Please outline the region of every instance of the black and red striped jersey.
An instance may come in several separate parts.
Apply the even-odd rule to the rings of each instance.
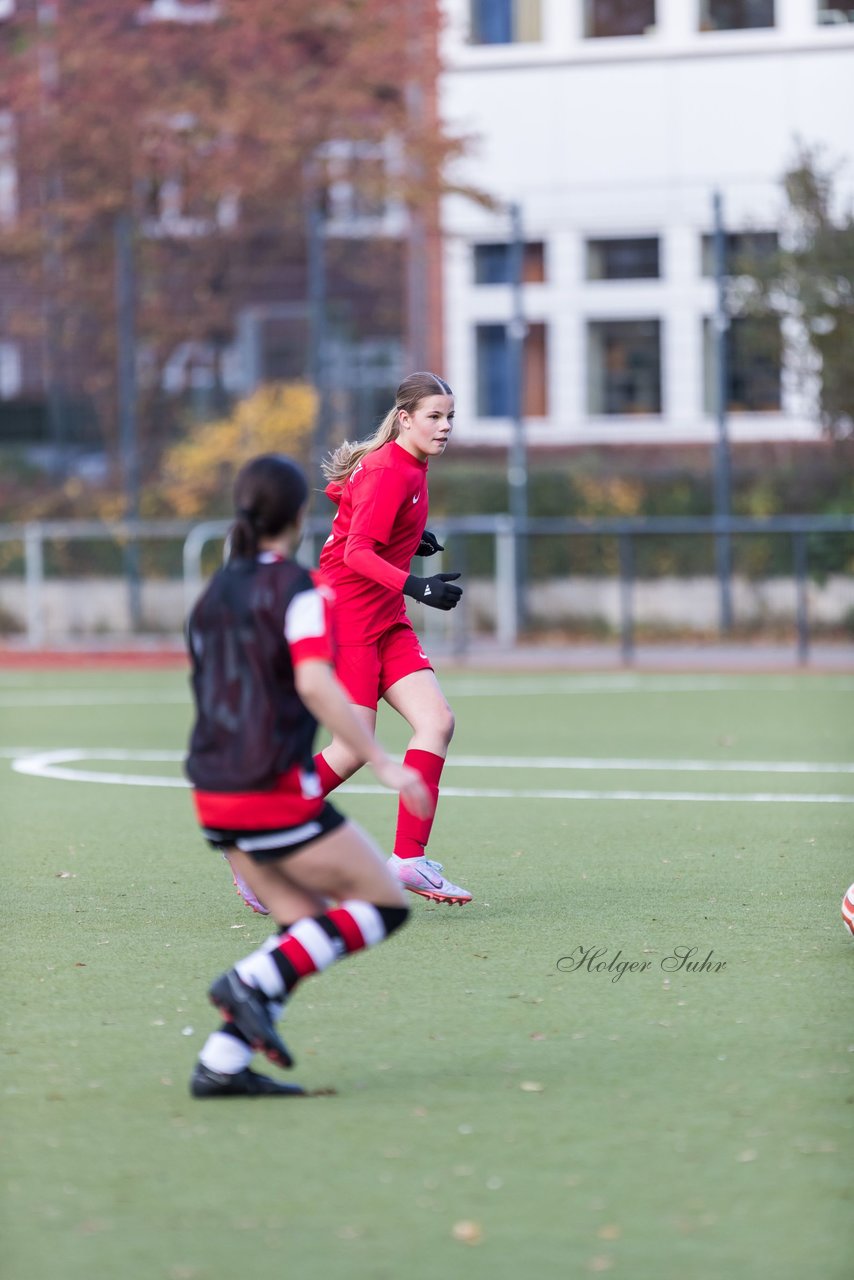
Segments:
[[[266,553],[255,560],[232,560],[215,574],[191,612],[187,630],[196,714],[185,767],[193,787],[204,792],[253,792],[273,787],[277,779],[295,767],[313,774],[313,743],[318,723],[299,698],[293,673],[299,662],[311,659],[333,662],[333,647],[327,601],[307,570],[294,561]]]

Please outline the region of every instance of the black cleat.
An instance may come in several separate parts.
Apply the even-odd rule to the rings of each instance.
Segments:
[[[287,1048],[276,1031],[269,1009],[270,1001],[261,991],[245,983],[233,968],[216,979],[209,989],[209,997],[226,1021],[232,1022],[245,1038],[253,1049],[263,1052],[269,1060],[279,1066],[287,1068],[293,1066],[293,1060]]]
[[[305,1090],[299,1085],[280,1083],[267,1076],[254,1072],[248,1068],[233,1074],[220,1073],[212,1070],[200,1062],[197,1062],[190,1081],[190,1094],[196,1098],[226,1097],[291,1096],[305,1096]]]

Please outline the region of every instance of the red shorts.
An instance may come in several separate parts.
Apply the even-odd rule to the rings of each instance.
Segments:
[[[433,669],[410,622],[404,619],[390,627],[373,642],[356,645],[338,644],[336,652],[335,667],[336,674],[354,704],[376,710],[379,700],[391,686],[404,677],[420,670]]]

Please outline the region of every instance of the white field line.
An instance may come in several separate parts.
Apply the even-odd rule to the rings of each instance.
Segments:
[[[803,689],[803,682],[796,678],[770,677],[679,675],[660,676],[623,673],[582,676],[546,674],[516,678],[511,673],[503,678],[471,679],[455,677],[452,673],[443,677],[443,684],[451,697],[513,697],[598,694],[664,694],[736,692],[785,693]],[[13,709],[86,706],[187,705],[190,701],[189,689],[148,693],[143,690],[104,689],[55,690],[30,688],[0,690],[0,708]],[[811,687],[814,692],[854,693],[854,680],[843,676],[816,677]]]
[[[603,674],[598,676],[549,675],[529,676],[516,679],[509,673],[505,678],[469,679],[441,674],[442,685],[451,697],[496,697],[568,694],[657,694],[747,692],[789,693],[803,688],[803,682],[789,677],[774,677],[678,675]],[[810,686],[817,692],[854,693],[854,678],[832,675]]]
[[[854,762],[761,761],[729,760],[614,758],[548,756],[499,756],[451,755],[445,767],[615,771],[776,773],[807,774],[854,774]],[[50,758],[48,762],[65,763],[73,761],[98,760],[160,762],[182,762],[185,753],[180,751],[113,748],[88,748],[40,749],[39,748],[0,748],[0,756],[14,759],[29,755]]]
[[[189,704],[191,700],[189,689],[185,691],[150,693],[143,691],[100,690],[94,691],[50,691],[24,690],[0,693],[0,708],[10,709],[28,709],[72,707],[159,705]]]
[[[448,759],[447,767],[492,768],[521,768],[611,771],[710,772],[817,774],[854,774],[854,763],[720,760],[608,758],[582,757],[531,757],[463,756],[453,755]]]
[[[643,801],[689,801],[693,802],[804,803],[854,804],[854,795],[794,793],[729,793],[634,791],[627,790],[611,791],[508,789],[476,789],[441,787],[442,798],[492,798],[574,800]],[[348,784],[338,790],[356,794],[388,794],[383,787],[353,787]]]
[[[465,788],[449,786],[442,788],[443,798],[489,798],[635,801],[639,800],[744,803],[787,803],[854,804],[854,795],[758,792],[751,793],[560,789],[504,788]],[[165,762],[179,762],[184,753],[172,751],[159,751],[83,748],[56,750],[19,756],[12,761],[12,769],[20,774],[78,782],[89,782],[112,785],[187,788],[189,784],[183,778],[171,776],[143,775],[66,768],[66,765],[87,760]],[[346,783],[340,790],[347,793],[361,795],[389,794],[384,787]],[[622,767],[622,761],[614,767]]]

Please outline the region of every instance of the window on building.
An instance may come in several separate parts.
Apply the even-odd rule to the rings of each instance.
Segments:
[[[207,174],[209,157],[222,149],[222,142],[203,129],[192,113],[178,113],[151,123],[144,144],[147,178],[140,188],[144,234],[154,237],[192,238],[234,228],[239,220],[239,200],[236,191],[211,191]]]
[[[656,0],[584,0],[584,34],[586,38],[600,38],[622,36],[635,36],[647,34],[656,24]]]
[[[15,343],[0,341],[0,399],[12,399],[20,394],[22,387],[22,370],[20,349]]]
[[[508,329],[505,324],[484,324],[476,326],[477,413],[479,417],[512,417]],[[527,326],[523,347],[523,413],[525,417],[542,417],[547,415],[547,333],[545,324],[535,323]]]
[[[848,23],[854,23],[854,9],[839,8],[833,0],[818,0],[817,20],[820,25],[840,25]]]
[[[750,275],[751,263],[765,263],[777,253],[779,245],[777,232],[751,231],[726,234],[725,256],[727,275]],[[704,234],[702,242],[702,271],[704,276],[715,276],[715,257],[714,236]]]
[[[506,284],[511,283],[512,259],[512,246],[507,243],[487,243],[474,245],[474,273],[475,283],[481,285]],[[522,282],[527,283],[541,283],[545,281],[545,257],[544,244],[540,242],[528,242],[522,248]]]
[[[352,139],[335,139],[325,143],[316,150],[316,180],[319,189],[320,205],[328,233],[343,238],[357,238],[381,234],[392,236],[402,234],[406,224],[405,210],[401,202],[391,196],[394,175],[399,169],[401,158],[393,138],[378,142]]]
[[[727,370],[727,408],[729,412],[775,412],[781,409],[782,338],[779,322],[773,317],[742,317],[732,319],[726,332],[725,347]],[[703,321],[704,335],[704,410],[709,415],[715,414],[717,402],[717,352],[715,327],[710,319]]]
[[[700,29],[704,31],[728,30],[775,27],[775,0],[701,0],[700,15]]]
[[[588,280],[611,280],[658,279],[660,274],[659,237],[591,239],[586,242],[586,274]]]
[[[541,0],[470,0],[470,40],[473,45],[538,42],[541,38]]]
[[[321,197],[321,207],[328,222],[340,223],[363,219],[381,219],[385,211],[388,185],[384,158],[380,149],[370,144],[341,142],[327,145],[324,151],[324,179]]]
[[[14,118],[11,112],[0,111],[0,226],[11,224],[16,220],[18,209],[18,186]]]
[[[588,322],[588,407],[590,415],[660,414],[662,406],[661,378],[661,324],[658,319],[595,321]]]

